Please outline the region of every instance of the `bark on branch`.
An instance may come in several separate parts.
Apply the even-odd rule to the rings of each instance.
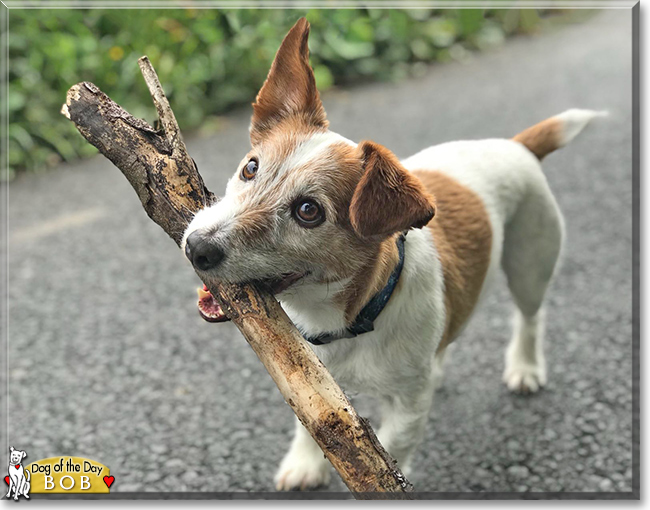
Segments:
[[[252,285],[235,285],[223,283],[217,286],[208,283],[209,290],[217,299],[228,317],[235,323],[268,371],[287,402],[316,441],[356,498],[407,497],[412,487],[379,442],[368,422],[357,414],[352,405],[272,295]],[[119,168],[132,185],[148,215],[180,246],[184,231],[194,213],[214,201],[214,195],[207,190],[193,160],[188,154],[175,118],[155,72],[146,56],[138,61],[151,94],[163,129],[158,132],[144,121],[133,117],[91,83],[83,82],[70,88],[61,112],[73,122],[82,135]]]

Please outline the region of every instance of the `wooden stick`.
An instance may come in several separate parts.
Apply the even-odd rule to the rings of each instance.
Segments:
[[[363,499],[395,497],[408,498],[412,487],[377,439],[368,422],[358,415],[345,395],[272,295],[252,285],[215,284],[206,282],[210,291],[247,340],[274,380],[285,399],[356,497]],[[195,164],[188,154],[177,123],[154,69],[146,57],[141,57],[139,63],[159,116],[164,131],[156,131],[144,121],[133,117],[91,83],[83,82],[70,88],[61,112],[73,122],[83,136],[122,171],[137,193],[147,214],[180,246],[183,233],[194,213],[213,202],[215,197],[206,188]]]
[[[143,56],[138,61],[142,73],[151,95],[166,137],[172,147],[172,150],[187,154],[186,148],[182,138],[180,129],[173,112],[163,90],[156,72],[147,56]]]

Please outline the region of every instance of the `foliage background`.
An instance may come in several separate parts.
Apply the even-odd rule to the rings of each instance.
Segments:
[[[9,53],[9,177],[20,171],[39,171],[60,162],[96,153],[59,112],[69,86],[81,81],[91,81],[133,114],[154,123],[155,113],[137,65],[137,59],[144,54],[148,55],[155,67],[184,132],[209,122],[212,117],[238,105],[252,101],[266,75],[273,57],[285,33],[300,16],[306,15],[312,26],[310,41],[312,63],[320,90],[360,80],[396,80],[423,71],[427,63],[462,58],[468,50],[483,49],[498,45],[509,35],[536,31],[545,17],[556,11],[472,9],[446,10],[425,9],[409,10],[338,9],[334,10],[198,10],[194,9],[152,10],[10,10]]]

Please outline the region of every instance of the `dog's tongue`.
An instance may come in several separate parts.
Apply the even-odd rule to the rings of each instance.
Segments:
[[[197,305],[198,307],[199,313],[203,319],[209,322],[219,322],[230,321],[223,312],[220,306],[209,291],[205,284],[201,290],[201,288],[197,289],[198,299]]]

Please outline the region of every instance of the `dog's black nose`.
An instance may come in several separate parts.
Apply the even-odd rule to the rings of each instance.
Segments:
[[[218,247],[207,239],[198,229],[188,236],[186,242],[185,253],[187,257],[196,269],[203,271],[207,271],[216,267],[224,257],[224,252]]]

